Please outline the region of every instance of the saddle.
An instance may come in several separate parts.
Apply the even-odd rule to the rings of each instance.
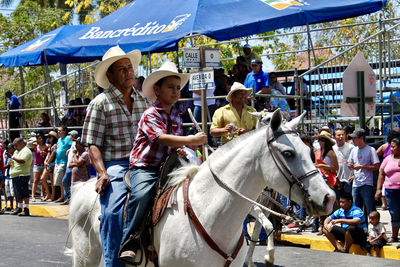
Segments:
[[[168,185],[171,177],[167,176],[173,171],[177,169],[183,165],[185,161],[188,162],[188,160],[179,156],[175,150],[174,150],[161,165],[158,180],[156,184],[156,194],[154,200],[149,205],[145,214],[145,216],[141,225],[137,232],[128,239],[128,240],[123,246],[127,245],[132,242],[140,244],[142,252],[147,257],[145,258],[154,262],[155,266],[157,266],[157,256],[152,244],[152,233],[153,228],[161,219],[166,209],[170,198],[176,186],[170,187]],[[131,187],[131,170],[129,170],[124,174],[123,180],[128,190],[127,199],[124,208],[124,219],[125,221],[126,209],[126,205],[130,197]],[[136,264],[132,264],[135,266],[140,265],[143,260],[143,255]]]

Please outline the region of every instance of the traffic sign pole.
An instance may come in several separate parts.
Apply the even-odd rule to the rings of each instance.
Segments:
[[[360,128],[365,129],[366,124],[365,121],[365,90],[364,75],[364,71],[357,71],[357,86],[358,92],[360,99],[358,107],[360,119]]]

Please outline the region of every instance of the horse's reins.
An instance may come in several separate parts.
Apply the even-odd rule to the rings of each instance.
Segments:
[[[318,173],[317,169],[312,170],[306,173],[299,177],[293,174],[293,173],[285,163],[281,157],[272,144],[275,141],[281,136],[287,134],[298,134],[294,131],[281,131],[273,133],[273,136],[270,137],[269,133],[270,127],[268,127],[266,133],[267,139],[267,143],[269,148],[272,153],[272,157],[276,165],[282,174],[289,184],[289,199],[291,199],[291,190],[294,184],[296,184],[306,197],[305,199],[307,203],[310,201],[309,198],[310,196],[308,190],[302,181],[306,178],[310,176]]]

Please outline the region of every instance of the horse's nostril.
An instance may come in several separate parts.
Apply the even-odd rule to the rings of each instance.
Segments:
[[[324,203],[323,201],[324,206],[327,206],[329,204],[330,200],[331,199],[329,194],[326,194],[324,198]]]

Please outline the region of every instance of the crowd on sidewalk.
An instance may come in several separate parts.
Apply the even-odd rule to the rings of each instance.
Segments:
[[[57,132],[51,131],[46,134],[40,131],[36,133],[32,133],[27,142],[22,138],[18,137],[12,142],[7,140],[1,141],[0,152],[2,156],[0,162],[1,176],[0,193],[3,193],[5,202],[3,208],[0,213],[9,212],[13,215],[26,216],[30,216],[29,207],[30,203],[37,201],[36,194],[40,184],[40,198],[42,201],[59,203],[66,206],[69,202],[71,194],[71,184],[81,181],[87,181],[90,176],[89,169],[90,159],[85,145],[81,140],[79,133],[75,130],[69,131],[67,127],[63,125],[57,128]],[[58,190],[59,197],[55,198]],[[31,190],[28,189],[31,184]]]

